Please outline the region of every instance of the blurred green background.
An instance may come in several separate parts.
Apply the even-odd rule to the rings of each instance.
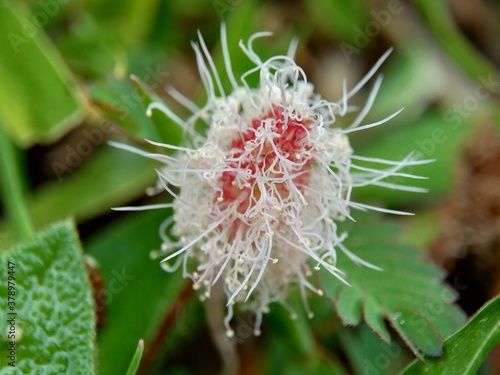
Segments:
[[[237,45],[257,31],[272,31],[275,35],[255,42],[256,50],[265,57],[285,53],[293,36],[300,40],[296,59],[323,98],[335,101],[341,97],[343,79],[352,88],[385,51],[394,46],[394,51],[381,70],[385,80],[367,121],[376,121],[404,107],[404,111],[386,125],[355,134],[351,142],[357,154],[400,160],[411,151],[436,162],[418,168],[415,173],[430,177],[419,185],[429,189],[426,195],[371,188],[356,191],[356,198],[418,213],[415,218],[404,220],[406,240],[428,249],[431,257],[449,271],[449,281],[457,277],[466,287],[459,302],[471,314],[489,298],[500,293],[500,198],[496,192],[500,183],[499,99],[500,95],[500,6],[496,1],[464,0],[358,0],[274,1],[240,0],[189,1],[173,0],[60,0],[18,1],[0,0],[0,182],[2,189],[0,244],[1,251],[56,221],[71,216],[76,219],[85,251],[98,261],[105,289],[99,294],[106,308],[98,332],[98,368],[101,374],[124,374],[140,336],[147,341],[142,373],[197,374],[216,373],[221,366],[206,327],[202,305],[193,298],[179,274],[164,273],[148,253],[160,245],[158,227],[166,214],[161,212],[123,214],[110,211],[110,207],[151,202],[144,192],[155,183],[154,162],[107,146],[107,140],[127,141],[144,148],[144,137],[168,143],[179,143],[179,130],[164,116],[145,117],[145,105],[155,97],[162,97],[180,116],[187,113],[165,93],[170,85],[199,104],[205,99],[190,43],[200,31],[221,68],[220,23],[227,22],[229,48],[236,74],[253,67]],[[321,316],[312,324],[322,328],[321,334],[301,333],[301,327],[281,326],[277,317],[284,314],[278,309],[268,316],[269,331],[263,338],[241,337],[241,374],[274,373],[342,373],[338,362],[361,374],[365,358],[375,358],[382,348],[368,328],[355,338],[370,348],[362,360],[337,348],[352,344],[353,337],[329,338],[340,326]],[[300,357],[291,359],[289,353],[310,354],[309,341],[322,340],[331,352],[315,354],[326,361],[309,362]],[[404,367],[410,356],[400,355],[392,367],[379,371],[390,374]],[[276,336],[284,333],[302,337],[288,348]],[[369,92],[370,84],[353,102],[362,106]],[[499,356],[491,358],[491,366],[500,366]],[[155,201],[170,199],[163,193]],[[339,127],[349,121],[340,119]]]

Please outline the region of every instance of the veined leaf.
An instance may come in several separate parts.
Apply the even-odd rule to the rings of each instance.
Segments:
[[[72,223],[67,221],[55,225],[41,234],[33,241],[16,247],[0,254],[1,273],[0,298],[0,306],[7,310],[7,315],[0,322],[0,333],[9,332],[9,336],[3,334],[0,340],[2,353],[14,354],[13,358],[2,355],[0,359],[1,374],[37,373],[50,374],[94,374],[95,317],[90,285],[82,260],[79,240]],[[15,361],[15,368],[9,365],[10,361]]]
[[[427,374],[431,375],[452,374],[459,373],[463,375],[472,375],[476,374],[487,355],[496,345],[500,344],[500,297],[498,297],[482,307],[479,311],[467,324],[454,334],[445,340],[444,345],[444,355],[440,358],[432,358],[425,356],[423,362],[415,361],[400,375]]]
[[[463,312],[453,304],[456,294],[452,289],[442,283],[443,273],[436,267],[421,260],[421,254],[417,249],[401,244],[397,240],[399,229],[395,224],[386,222],[375,223],[360,214],[356,215],[357,223],[346,224],[357,227],[351,231],[352,235],[343,244],[353,253],[365,261],[384,269],[379,271],[355,263],[342,253],[338,253],[338,266],[346,273],[345,277],[350,286],[333,277],[326,271],[322,271],[322,286],[325,294],[333,299],[340,319],[347,325],[356,325],[363,317],[368,326],[386,342],[390,342],[390,336],[383,319],[387,320],[417,357],[422,358],[424,354],[435,356],[441,355],[443,339],[449,335],[463,323],[465,319]]]

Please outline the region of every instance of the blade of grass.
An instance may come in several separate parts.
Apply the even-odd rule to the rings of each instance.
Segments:
[[[144,340],[140,339],[138,343],[138,345],[134,355],[128,369],[126,373],[126,375],[134,375],[137,373],[144,349]]]

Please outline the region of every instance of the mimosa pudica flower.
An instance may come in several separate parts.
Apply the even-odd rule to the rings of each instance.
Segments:
[[[174,152],[170,155],[148,153],[123,145],[117,146],[162,162],[164,166],[157,170],[159,188],[173,195],[173,203],[125,209],[173,208],[174,214],[166,219],[159,230],[163,243],[159,254],[165,256],[161,264],[168,272],[182,267],[184,277],[191,279],[202,300],[210,297],[212,287],[220,282],[227,296],[227,315],[224,322],[229,338],[234,334],[230,326],[235,304],[256,314],[255,334],[259,335],[262,316],[274,301],[285,304],[291,285],[299,285],[305,307],[311,317],[306,294],[308,290],[321,295],[322,291],[314,286],[310,278],[315,269],[324,268],[333,276],[343,280],[343,273],[337,266],[337,252],[341,251],[355,263],[378,269],[350,252],[342,243],[348,234],[338,232],[337,223],[351,217],[350,208],[404,214],[351,201],[352,189],[369,185],[409,191],[423,191],[419,188],[386,182],[387,177],[420,178],[400,171],[404,168],[428,162],[419,160],[411,154],[400,162],[359,156],[353,153],[348,137],[351,133],[383,124],[397,115],[399,111],[375,123],[363,124],[382,82],[382,77],[376,78],[366,103],[360,110],[348,102],[375,74],[390,52],[385,53],[360,82],[348,91],[345,81],[340,101],[330,102],[321,98],[293,58],[297,45],[296,41],[292,42],[287,54],[275,56],[263,61],[254,51],[252,45],[255,39],[271,34],[264,32],[254,34],[245,45],[241,40],[240,47],[255,66],[237,79],[233,72],[227,44],[225,26],[222,26],[222,49],[227,77],[232,86],[230,92],[225,91],[210,54],[200,34],[198,43],[193,44],[200,75],[208,97],[206,104],[199,107],[172,88],[168,92],[193,114],[182,120],[163,103],[155,102],[148,107],[148,115],[157,110],[163,112],[181,128],[188,139],[185,146],[148,142]],[[358,113],[348,127],[336,127],[337,119],[348,113]],[[259,81],[258,87],[251,87],[246,81],[255,74]],[[206,132],[197,131],[200,120],[206,124]]]

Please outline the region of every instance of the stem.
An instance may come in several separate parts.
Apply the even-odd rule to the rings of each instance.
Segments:
[[[34,232],[22,191],[22,180],[19,165],[18,154],[17,149],[3,129],[0,126],[0,188],[2,200],[8,221],[15,234],[17,240],[26,240],[31,238],[34,234]]]
[[[208,326],[214,344],[219,353],[222,365],[221,375],[233,375],[237,374],[240,366],[238,354],[236,351],[236,341],[229,339],[226,335],[226,329],[223,323],[226,310],[224,306],[225,302],[225,293],[224,293],[221,280],[218,281],[212,289],[210,298],[205,301],[205,309]]]

